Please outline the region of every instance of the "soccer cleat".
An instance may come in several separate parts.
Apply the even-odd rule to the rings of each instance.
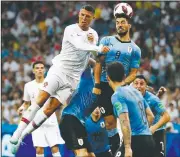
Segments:
[[[11,152],[12,154],[16,154],[21,144],[22,145],[26,143],[22,142],[22,140],[20,139],[17,144],[12,144],[11,142]]]
[[[10,140],[10,143],[16,145],[18,144],[18,139],[13,136],[12,136]]]

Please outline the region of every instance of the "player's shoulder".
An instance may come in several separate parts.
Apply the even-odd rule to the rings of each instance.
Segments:
[[[30,87],[35,84],[35,80],[32,80],[32,81],[25,83],[25,86],[29,87],[30,85]]]
[[[110,43],[111,43],[112,40],[115,39],[115,36],[105,36],[101,38],[100,41],[108,45]]]
[[[152,93],[148,91],[146,91],[147,98],[148,97],[151,101],[152,102],[159,102],[160,100],[157,96]]]
[[[90,27],[89,26],[89,31],[93,33],[98,35],[97,31],[94,29]]]
[[[73,30],[77,28],[77,24],[72,24],[67,26],[66,25],[65,30]]]
[[[133,41],[131,39],[131,43],[135,51],[137,51],[141,52],[141,50],[139,46]]]

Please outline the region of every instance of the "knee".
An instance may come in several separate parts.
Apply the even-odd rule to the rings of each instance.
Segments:
[[[51,147],[51,150],[53,154],[59,152],[59,148],[58,145],[54,145],[56,146]]]
[[[44,154],[44,148],[42,147],[36,147],[36,154]]]
[[[84,149],[80,149],[74,150],[75,155],[77,156],[88,157],[89,156],[89,152],[88,154],[87,149],[83,148]]]

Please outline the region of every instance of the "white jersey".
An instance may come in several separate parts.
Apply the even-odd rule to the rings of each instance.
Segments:
[[[36,80],[32,80],[34,81],[31,81],[25,84],[24,91],[24,95],[23,100],[26,101],[30,101],[32,105],[33,104],[36,104],[36,99],[39,93],[40,88],[42,87],[44,82],[40,83],[37,83]],[[41,125],[44,126],[49,126],[54,125],[52,126],[57,125],[58,125],[57,118],[55,113],[54,113]],[[43,109],[42,107],[41,109]]]
[[[98,52],[101,50],[101,46],[96,46],[98,42],[98,35],[96,31],[94,29],[90,28],[86,31],[84,31],[77,25],[79,24],[73,24],[71,25],[66,27],[64,31],[64,35],[62,43],[62,49],[59,55],[55,56],[55,57],[52,61],[53,65],[57,66],[58,67],[67,75],[78,80],[79,80],[80,77],[82,72],[84,71],[88,63],[90,55],[90,52]],[[87,37],[89,33],[93,34],[94,38],[94,42],[92,43],[89,42]]]

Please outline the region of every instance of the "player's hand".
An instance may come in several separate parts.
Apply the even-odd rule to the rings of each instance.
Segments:
[[[160,89],[158,91],[157,96],[160,97],[164,95],[164,93],[168,90],[164,87],[160,87]]]
[[[19,115],[22,115],[26,109],[24,105],[23,105],[20,107],[19,108],[17,111]]]
[[[153,135],[156,130],[155,126],[151,126],[150,129],[150,130]]]
[[[106,46],[102,46],[101,51],[101,52],[106,53],[110,50],[110,48]]]
[[[132,157],[132,151],[131,147],[125,147],[125,156],[123,157]]]
[[[94,37],[92,33],[88,33],[90,34],[87,34],[88,41],[91,43],[95,42],[94,41]]]
[[[97,95],[100,95],[101,93],[101,89],[97,88],[94,87],[92,92]]]

